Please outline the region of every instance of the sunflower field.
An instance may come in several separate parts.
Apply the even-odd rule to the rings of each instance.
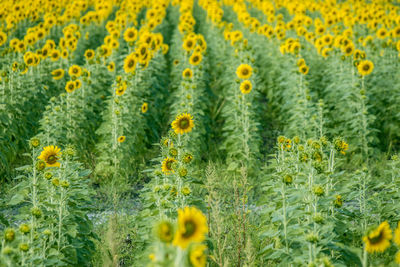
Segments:
[[[400,2],[396,0],[0,0],[0,267],[37,266],[231,267],[286,266],[291,267],[400,266]]]

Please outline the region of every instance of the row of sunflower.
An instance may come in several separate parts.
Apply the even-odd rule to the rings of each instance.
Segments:
[[[90,173],[76,160],[85,158],[83,154],[94,140],[84,138],[84,134],[94,129],[98,120],[96,113],[102,102],[100,96],[104,91],[107,76],[101,75],[101,67],[93,67],[92,57],[86,57],[86,66],[70,65],[76,55],[83,57],[84,46],[94,46],[88,39],[88,31],[83,38],[77,24],[70,24],[62,29],[63,38],[51,33],[51,26],[42,25],[37,27],[43,31],[30,31],[30,36],[22,44],[28,43],[26,48],[18,44],[15,49],[20,56],[27,49],[23,56],[24,64],[29,68],[26,73],[37,74],[43,72],[39,77],[39,84],[46,84],[45,90],[66,90],[58,96],[52,97],[42,116],[38,135],[30,140],[31,153],[23,154],[30,159],[31,164],[18,168],[17,184],[12,190],[12,199],[6,199],[8,207],[17,210],[16,214],[3,217],[4,223],[10,227],[5,229],[2,245],[1,263],[10,266],[78,265],[82,265],[91,260],[95,248],[94,241],[97,237],[88,216],[91,209],[94,192],[89,185],[91,181],[87,178]],[[74,4],[72,8],[79,14],[88,7]],[[56,17],[49,16],[45,23],[56,26]],[[92,34],[98,34],[99,25],[89,25],[88,29],[92,30]],[[42,34],[50,32],[48,40],[41,42]],[[16,62],[12,65],[16,72],[20,63]],[[67,68],[70,81],[65,82]],[[66,148],[62,151],[55,143],[62,145]],[[103,13],[103,20],[111,13]],[[91,72],[96,75],[94,80],[90,77]],[[35,44],[40,47],[34,53]],[[11,39],[10,46],[14,47]],[[64,24],[60,22],[58,27]],[[43,101],[48,100],[44,96]]]
[[[398,181],[391,179],[395,172],[393,168],[397,163],[397,155],[385,161],[384,165],[390,167],[384,172],[380,171],[374,158],[378,152],[371,145],[377,141],[376,132],[372,130],[374,116],[367,111],[372,108],[368,101],[368,87],[375,89],[369,75],[375,70],[371,61],[365,60],[366,54],[373,58],[377,57],[376,44],[369,44],[375,48],[368,47],[370,40],[364,43],[366,52],[354,49],[354,38],[352,30],[346,29],[341,36],[333,27],[325,25],[317,18],[315,19],[316,35],[303,33],[311,24],[308,17],[287,2],[282,4],[294,15],[293,21],[285,25],[281,15],[275,15],[275,7],[256,1],[249,7],[262,9],[253,12],[266,23],[264,27],[259,27],[259,21],[243,11],[243,24],[248,26],[249,31],[268,38],[267,43],[258,37],[248,38],[256,42],[263,43],[264,65],[262,69],[267,74],[285,75],[283,81],[289,80],[294,74],[286,75],[281,71],[276,72],[275,69],[282,70],[275,60],[278,48],[283,55],[294,55],[296,60],[285,60],[283,64],[296,61],[303,79],[296,83],[301,85],[305,82],[310,88],[302,92],[293,92],[296,82],[283,86],[284,91],[268,91],[275,101],[271,103],[278,108],[279,116],[284,124],[283,133],[298,134],[303,137],[317,137],[323,146],[331,147],[327,153],[296,153],[295,161],[318,161],[323,164],[316,164],[308,171],[299,171],[301,165],[296,162],[294,170],[297,175],[287,175],[285,171],[288,158],[277,153],[273,166],[277,165],[275,173],[282,187],[272,180],[266,184],[275,184],[268,188],[281,196],[283,201],[278,201],[276,212],[282,227],[278,233],[286,235],[272,247],[287,250],[288,244],[307,241],[309,248],[308,262],[313,266],[321,264],[329,267],[331,261],[366,265],[392,261],[394,257],[384,258],[377,256],[374,252],[386,250],[390,244],[384,240],[388,237],[383,229],[383,224],[373,232],[373,225],[378,224],[385,218],[393,218],[391,210],[396,208],[396,204],[390,201],[397,193],[385,194],[396,185]],[[292,211],[288,205],[301,205],[302,200],[297,199],[302,184],[309,186],[309,192],[304,192],[305,214],[314,217],[304,220],[318,232],[303,236],[302,240],[292,239],[296,234],[287,235],[288,231],[307,233],[298,222],[304,219],[291,220],[303,214],[294,213],[288,214],[287,210]],[[336,258],[325,259],[323,254],[319,255],[314,252],[325,251],[317,246],[331,246],[334,242],[348,243],[349,233],[358,248],[351,257],[344,257],[341,251],[336,249],[331,255],[337,254]],[[339,137],[329,143],[323,135],[335,136],[339,133],[344,134],[356,147],[351,149],[346,161],[363,163],[359,169],[354,170],[341,160],[337,161],[331,151],[336,151],[346,155],[347,145]],[[291,109],[312,99],[313,95],[323,97],[315,108],[313,104],[305,109],[294,112]],[[275,76],[266,78],[267,90],[282,88]],[[286,150],[291,150],[300,139],[292,139],[282,138],[277,144],[287,143]],[[308,261],[292,252],[282,252],[289,256],[288,263]],[[367,214],[372,210],[381,210],[385,205],[386,209],[380,213],[380,220]],[[292,184],[294,176],[300,183],[294,187],[295,192],[288,192],[286,186]],[[307,113],[310,119],[295,117],[298,128],[287,119]],[[330,112],[329,117],[325,117],[327,108],[323,101],[328,102],[328,110],[339,110],[343,115]],[[378,172],[384,184],[373,181],[373,172]],[[297,103],[287,103],[292,96],[305,98]],[[333,171],[332,167],[347,172],[339,178]],[[281,253],[273,249],[269,258],[282,257]],[[327,236],[333,223],[336,236]],[[362,251],[361,236],[366,233],[363,255]],[[342,222],[350,221],[361,227],[352,227]],[[336,215],[332,206],[340,207],[345,203]],[[350,228],[345,231],[337,231],[346,225]],[[310,182],[324,184],[310,187]],[[274,37],[274,27],[267,24],[276,21]],[[345,100],[348,104],[338,103],[338,99]],[[307,180],[300,181],[303,174],[306,174]],[[241,4],[233,9],[244,10]],[[290,106],[288,110],[281,109],[282,105]],[[321,196],[329,197],[330,201],[322,200]],[[316,226],[327,219],[331,222]],[[385,81],[379,82],[374,77],[374,83],[388,83]],[[330,66],[325,71],[320,69],[326,65]],[[269,230],[272,241],[275,234]],[[369,95],[379,97],[374,91]],[[362,135],[355,138],[355,131]],[[308,144],[303,147],[314,144],[311,139]],[[348,76],[346,86],[343,78]],[[323,35],[325,30],[333,32]],[[329,24],[329,19],[325,17],[325,22]],[[331,73],[339,73],[333,78]],[[367,252],[374,254],[368,258]],[[328,210],[332,212],[321,216]],[[318,6],[323,11],[324,5]],[[374,105],[381,105],[378,100]],[[382,72],[380,77],[386,77]],[[371,235],[380,237],[375,239]],[[312,3],[298,6],[307,6]],[[374,192],[374,196],[368,196]]]
[[[160,163],[155,165],[155,169],[147,170],[152,172],[152,181],[143,189],[141,194],[144,207],[137,218],[143,237],[148,236],[155,217],[159,220],[153,231],[155,237],[152,244],[148,244],[141,249],[151,254],[149,266],[206,266],[206,245],[202,244],[208,229],[206,217],[199,209],[191,205],[202,206],[202,202],[198,197],[198,189],[196,183],[200,182],[199,172],[196,167],[201,165],[201,157],[206,144],[203,117],[204,119],[206,110],[205,98],[205,79],[204,74],[207,69],[205,57],[207,45],[202,35],[194,33],[195,21],[192,14],[194,1],[174,1],[168,18],[175,27],[172,37],[170,53],[173,64],[170,75],[173,86],[170,88],[172,104],[169,113],[173,121],[168,129],[168,135],[163,137],[160,142],[161,155],[152,161]]]

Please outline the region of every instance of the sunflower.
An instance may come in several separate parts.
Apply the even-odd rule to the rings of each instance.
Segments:
[[[180,134],[189,133],[192,129],[194,126],[193,118],[190,114],[186,113],[184,113],[179,115],[178,115],[171,125],[176,134]]]
[[[146,102],[142,104],[141,111],[142,113],[146,113],[148,109],[148,102],[147,104]]]
[[[303,75],[307,75],[309,71],[309,67],[305,65],[303,65],[299,67],[299,72],[303,74]]]
[[[167,243],[171,243],[173,239],[174,235],[174,229],[172,224],[168,221],[160,221],[155,228],[155,233],[156,235],[162,242]]]
[[[54,80],[59,80],[64,77],[65,72],[64,69],[55,69],[57,70],[53,70],[51,73],[51,76],[52,74]]]
[[[193,74],[192,70],[188,68],[186,68],[182,73],[183,78],[188,78],[188,79],[192,78]]]
[[[248,80],[243,81],[240,85],[240,90],[243,94],[247,94],[251,92],[252,88],[252,83]]]
[[[297,65],[298,67],[302,66],[306,64],[305,60],[302,58],[297,61]]]
[[[351,56],[353,53],[355,49],[354,50],[354,46],[353,43],[349,43],[348,45],[344,46],[342,50],[345,55],[347,56]]]
[[[399,247],[400,245],[400,222],[399,222],[397,227],[394,232],[394,240],[393,240]]]
[[[387,221],[382,222],[377,228],[371,231],[368,235],[363,237],[363,241],[364,241],[366,247],[366,251],[370,253],[379,252],[384,252],[390,245],[390,241],[392,238],[392,232],[389,225]]]
[[[127,88],[127,85],[125,81],[123,84],[116,88],[116,95],[121,96],[124,94]]]
[[[81,76],[82,71],[81,67],[77,65],[74,65],[70,67],[68,72],[71,77],[73,76],[78,78],[79,77]]]
[[[86,60],[90,61],[89,60],[93,59],[95,55],[95,51],[91,49],[89,49],[85,51],[84,55],[86,59]]]
[[[191,38],[186,38],[188,39],[184,40],[183,45],[182,44],[183,49],[189,52],[190,51],[193,49],[196,43],[196,40]]]
[[[1,31],[0,32],[0,46],[1,46],[7,41],[7,37],[6,33],[5,33]]]
[[[47,146],[43,148],[43,150],[38,158],[38,159],[42,160],[47,163],[46,164],[47,167],[60,167],[60,163],[58,162],[57,161],[61,155],[61,149],[56,146],[50,145],[52,146]]]
[[[75,79],[75,89],[79,89],[80,88],[82,84],[81,80],[77,79],[76,81]]]
[[[112,62],[108,64],[107,69],[111,72],[113,72],[115,69],[115,64],[116,63]]]
[[[124,136],[119,136],[117,140],[119,143],[123,143],[125,141],[126,137]]]
[[[360,75],[364,76],[368,75],[373,71],[374,65],[371,61],[367,60],[362,60],[357,67],[360,74]]]
[[[201,63],[202,59],[202,54],[200,53],[193,53],[189,60],[189,62],[190,64],[196,66],[194,65],[199,65]]]
[[[205,235],[208,231],[207,225],[207,221],[205,215],[201,211],[194,207],[186,207],[183,209],[178,209],[178,228],[173,241],[173,244],[180,247],[184,249],[192,242],[201,242],[205,240]]]
[[[134,42],[137,38],[137,31],[136,29],[132,27],[133,28],[129,28],[125,30],[124,35],[124,40],[127,42]]]
[[[246,64],[242,64],[237,68],[236,73],[238,77],[238,78],[243,79],[249,79],[251,77],[252,73],[252,67],[250,65]]]
[[[124,61],[124,65],[123,68],[126,73],[130,73],[134,71],[136,67],[136,60],[133,54],[131,54],[127,56]]]
[[[197,244],[190,250],[189,257],[190,263],[191,263],[193,267],[202,267],[206,266],[206,260],[207,262],[206,255],[204,252],[207,248],[207,246],[203,244]]]
[[[76,88],[75,86],[75,82],[73,81],[68,81],[66,84],[65,89],[68,93],[72,93]]]
[[[172,167],[172,164],[176,162],[177,161],[173,158],[166,157],[163,161],[162,164],[162,172],[167,175],[169,175],[171,172],[174,173],[174,171]]]
[[[60,51],[55,49],[55,50],[52,51],[50,55],[51,60],[53,61],[57,61],[60,57],[61,54]]]

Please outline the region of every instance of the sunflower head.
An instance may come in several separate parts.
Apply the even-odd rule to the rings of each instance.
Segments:
[[[360,74],[360,75],[364,76],[368,75],[372,72],[374,68],[374,64],[371,61],[367,60],[362,60],[357,67]]]
[[[242,64],[237,68],[236,73],[238,77],[238,78],[243,79],[249,79],[251,77],[252,73],[252,67],[250,65],[246,64]]]
[[[392,238],[392,231],[387,221],[382,222],[377,228],[373,229],[365,236],[363,238],[367,252],[371,253],[378,252],[384,252],[390,245],[390,241]]]
[[[64,77],[65,72],[64,69],[55,69],[57,70],[53,70],[51,73],[52,75],[54,80],[59,80]]]
[[[166,220],[158,223],[155,228],[155,234],[157,238],[161,241],[165,243],[171,243],[173,239],[174,235],[174,228],[171,222],[170,222]]]
[[[190,249],[189,256],[190,263],[191,263],[193,267],[205,267],[206,265],[207,260],[205,252],[206,248],[207,249],[206,245],[202,244],[196,244]]]
[[[148,102],[147,104],[146,102],[142,104],[141,111],[142,113],[146,113],[148,110]]]
[[[186,113],[185,113],[178,115],[174,121],[172,123],[172,127],[176,134],[182,134],[191,132],[192,128],[194,127],[194,123],[193,118],[190,114]]]
[[[76,85],[74,81],[68,81],[66,84],[65,89],[68,93],[72,93],[76,88]]]
[[[77,65],[74,65],[70,67],[68,72],[71,77],[75,77],[77,78],[81,76],[82,71],[81,67]]]
[[[190,64],[195,66],[200,64],[202,60],[202,54],[200,53],[195,52],[197,53],[193,53],[189,60],[189,62]]]
[[[51,146],[47,146],[43,148],[43,150],[39,156],[38,159],[43,160],[46,164],[47,167],[60,167],[60,163],[56,161],[60,158],[61,154],[61,149],[56,146],[52,145]]]
[[[183,209],[178,209],[178,228],[174,238],[173,244],[180,247],[184,249],[192,242],[201,242],[205,240],[205,235],[208,231],[207,223],[205,215],[201,211],[194,207],[186,207]]]
[[[124,136],[119,136],[117,140],[119,143],[123,143],[125,141],[126,137]]]
[[[86,60],[90,61],[89,60],[93,59],[95,55],[95,51],[91,49],[89,49],[85,51],[84,55],[86,59]]]
[[[162,172],[167,175],[174,173],[174,169],[173,166],[176,161],[174,158],[167,157],[163,160],[162,165]]]
[[[192,78],[193,74],[193,71],[191,69],[187,68],[182,72],[183,79],[184,78],[188,79]]]
[[[251,92],[252,88],[252,83],[248,80],[243,81],[240,85],[240,90],[243,94],[247,94]]]
[[[299,67],[299,72],[304,75],[307,75],[309,71],[309,67],[307,65],[303,65]]]

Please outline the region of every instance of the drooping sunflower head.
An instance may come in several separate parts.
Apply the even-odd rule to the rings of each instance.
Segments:
[[[65,72],[64,69],[55,69],[57,70],[53,70],[51,73],[52,75],[54,80],[59,80],[64,77]]]
[[[186,68],[182,73],[183,78],[189,79],[192,78],[193,74],[192,70],[188,68]]]
[[[374,68],[374,64],[370,61],[368,60],[364,60],[360,62],[357,68],[360,75],[364,76],[368,75],[372,72]]]
[[[171,222],[170,222],[166,220],[158,223],[155,228],[155,234],[157,238],[161,241],[165,243],[171,243],[173,239],[174,235],[174,228]]]
[[[141,109],[142,113],[146,113],[148,109],[148,103],[144,102],[146,103],[143,103]]]
[[[238,77],[238,78],[243,79],[249,79],[251,77],[252,73],[252,67],[250,65],[246,64],[242,64],[237,68],[236,73]]]
[[[38,159],[42,160],[47,163],[46,164],[47,167],[60,167],[60,163],[57,160],[60,158],[61,154],[61,149],[56,146],[52,145],[51,146],[47,146],[43,148],[43,150],[39,156]]]
[[[205,215],[201,211],[194,207],[186,207],[183,209],[178,209],[178,228],[174,238],[173,244],[180,247],[184,249],[192,242],[201,242],[205,240],[205,235],[208,231],[207,223]]]
[[[163,161],[162,164],[162,172],[167,175],[174,173],[173,164],[177,161],[173,158],[166,157]]]
[[[194,127],[194,123],[193,118],[190,114],[186,113],[185,113],[178,115],[171,125],[176,134],[182,134],[191,132],[192,128]]]
[[[78,89],[81,87],[82,83],[82,81],[78,79],[76,80],[75,81],[75,88]]]
[[[371,253],[378,252],[384,252],[390,245],[390,241],[392,238],[392,231],[387,221],[382,222],[377,228],[370,231],[367,235],[363,237],[363,240],[365,244],[367,252]]]
[[[248,80],[243,81],[240,85],[240,90],[243,94],[247,94],[251,92],[252,88],[252,83]]]
[[[189,255],[189,260],[193,267],[205,267],[206,265],[207,260],[206,256],[205,251],[207,248],[207,246],[203,244],[197,244],[191,248]]]

